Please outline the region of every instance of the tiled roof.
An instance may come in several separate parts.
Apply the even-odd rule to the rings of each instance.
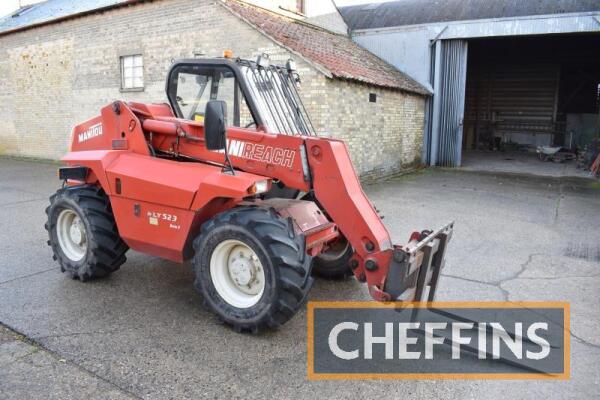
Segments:
[[[332,77],[343,79],[425,95],[430,93],[427,89],[383,60],[358,45],[347,36],[334,33],[301,21],[281,16],[272,12],[234,0],[224,0],[221,4],[238,16],[280,44],[298,54],[310,63],[315,64],[318,69]]]
[[[117,6],[123,3],[132,3],[131,1],[125,0],[80,0],[76,1],[70,0],[48,0],[43,2],[26,6],[6,16],[0,16],[0,33],[14,30],[67,17],[109,7]]]
[[[418,83],[383,60],[353,42],[348,36],[331,32],[319,27],[234,0],[224,0],[219,3],[278,43],[298,54],[328,76],[344,79],[426,95],[430,92]],[[143,0],[48,0],[0,18],[0,35],[40,24],[48,23],[109,8],[134,4]]]

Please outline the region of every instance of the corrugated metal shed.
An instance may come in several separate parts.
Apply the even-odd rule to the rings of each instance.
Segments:
[[[341,7],[340,11],[344,19],[351,30],[369,29],[450,21],[459,21],[498,18],[504,18],[541,15],[600,11],[600,0],[454,0],[400,0],[392,2],[357,5],[358,6]]]
[[[552,15],[489,19],[462,21],[441,22],[418,25],[381,28],[353,31],[352,35],[354,40],[362,46],[390,63],[428,88],[430,84],[430,73],[429,62],[431,55],[430,43],[437,40],[485,38],[494,37],[524,36],[600,32],[600,11],[592,12],[573,13]]]
[[[120,4],[131,2],[128,0],[48,0],[44,2],[23,7],[19,10],[1,18],[0,19],[0,32],[9,31],[25,27],[31,25],[47,22],[66,17]]]
[[[493,138],[500,132],[505,139],[520,142],[532,141],[531,136],[535,136],[535,142],[547,141],[560,124],[556,117],[557,107],[558,70],[555,65],[543,66],[530,64],[519,66],[521,59],[514,59],[517,66],[505,71],[501,67],[489,69],[467,88],[466,81],[466,64],[468,48],[473,41],[483,38],[546,36],[551,41],[551,35],[567,35],[600,32],[600,0],[399,0],[393,2],[342,7],[340,11],[351,31],[354,40],[423,84],[432,87],[434,94],[427,104],[423,151],[423,161],[431,165],[459,166],[461,162],[461,149],[463,140],[463,124],[467,123],[466,143],[475,140],[473,133],[481,140]],[[465,90],[472,101],[465,115]]]

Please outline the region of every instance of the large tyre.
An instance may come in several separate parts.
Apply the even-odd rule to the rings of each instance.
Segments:
[[[201,233],[194,241],[195,256],[193,262],[196,276],[195,285],[203,296],[205,303],[221,320],[230,325],[238,332],[257,332],[266,328],[276,328],[292,318],[304,302],[313,283],[313,279],[310,275],[311,256],[306,255],[304,237],[295,233],[291,221],[282,218],[272,209],[256,207],[240,207],[222,213],[202,225]]]
[[[90,185],[61,188],[50,199],[50,205],[46,208],[47,220],[45,227],[49,235],[48,243],[54,252],[53,258],[60,264],[62,272],[66,272],[73,278],[83,281],[107,276],[118,269],[126,260],[125,254],[128,248],[119,235],[108,197],[100,187]]]
[[[345,238],[340,238],[339,240],[332,244],[330,248],[326,251],[313,258],[313,275],[323,278],[333,280],[341,280],[353,275],[353,273],[349,265],[349,261],[354,253],[352,247]]]

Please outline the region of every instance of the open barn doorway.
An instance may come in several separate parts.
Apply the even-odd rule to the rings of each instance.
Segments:
[[[472,169],[494,170],[560,176],[568,175],[589,176],[587,172],[576,167],[588,148],[600,145],[600,119],[599,115],[600,95],[600,34],[570,34],[469,40],[463,138],[463,166]],[[549,158],[536,152],[538,148],[558,148],[562,153]]]

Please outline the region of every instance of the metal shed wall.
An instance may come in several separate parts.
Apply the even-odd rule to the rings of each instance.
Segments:
[[[385,60],[429,89],[434,90],[431,85],[430,54],[430,45],[431,41],[436,35],[435,30],[424,27],[422,28],[407,30],[400,32],[385,32],[377,33],[373,32],[367,34],[357,33],[353,35],[352,39],[359,44]]]

